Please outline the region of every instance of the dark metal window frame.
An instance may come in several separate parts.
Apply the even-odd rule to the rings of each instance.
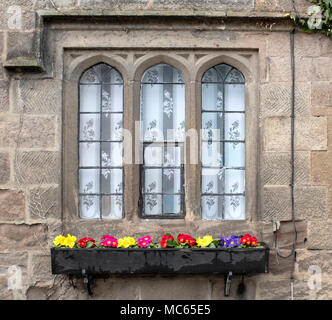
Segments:
[[[162,148],[166,148],[170,145],[175,146],[181,146],[182,156],[184,153],[185,143],[176,141],[146,141],[145,142],[143,138],[140,144],[143,148],[143,164],[140,164],[139,175],[139,217],[143,219],[183,219],[185,216],[185,198],[184,175],[184,166],[183,161],[180,166],[145,166],[144,161],[144,151],[146,145],[155,144],[160,144]],[[162,169],[162,179],[161,186],[163,189],[163,175],[164,169],[180,169],[180,181],[181,193],[172,193],[168,194],[163,192],[159,193],[146,193],[144,189],[145,189],[145,169]],[[145,204],[145,194],[157,195],[161,195],[162,201],[162,214],[154,215],[149,215],[145,214],[144,210]],[[163,213],[163,195],[180,195],[181,204],[180,207],[180,213]],[[185,87],[185,82],[168,82],[170,81],[162,82],[145,82],[141,81],[140,86],[140,102],[142,98],[142,85],[184,85]],[[168,64],[166,63],[159,63],[145,70],[145,72],[154,67],[160,64]],[[140,104],[140,115],[141,113],[141,102]],[[176,70],[180,73],[182,71]],[[142,78],[142,80],[144,76],[144,72]],[[186,100],[185,102],[185,108],[186,106]]]
[[[206,196],[222,197],[227,196],[245,196],[245,191],[242,193],[211,193],[203,192],[202,185],[202,173],[203,169],[225,169],[242,170],[246,171],[246,167],[225,167],[225,143],[237,143],[237,142],[245,144],[245,140],[229,140],[225,139],[225,114],[237,113],[238,114],[244,114],[245,116],[246,111],[225,111],[225,85],[230,84],[238,84],[245,85],[245,80],[242,82],[227,82],[226,80],[229,74],[234,70],[239,72],[243,75],[238,69],[228,64],[221,63],[230,67],[230,69],[224,77],[220,74],[216,67],[219,65],[215,65],[204,72],[202,76],[201,87],[201,129],[202,127],[202,117],[203,113],[220,113],[223,115],[222,132],[222,139],[218,140],[214,139],[205,139],[201,138],[201,151],[202,149],[202,142],[215,142],[222,143],[222,166],[207,166],[201,165],[201,173],[200,184],[201,196],[200,217],[205,220],[202,213],[202,198]],[[202,89],[204,84],[218,84],[222,86],[222,110],[204,110],[203,101],[203,91]],[[214,69],[221,79],[225,79],[221,82],[208,82],[203,80],[205,73],[212,69]],[[225,212],[223,207],[221,219],[216,219],[224,222],[225,218]],[[246,122],[246,116],[244,120]]]
[[[98,218],[82,218],[81,213],[81,196],[99,196],[99,220],[115,220],[111,218],[103,218],[102,211],[102,200],[104,196],[122,196],[122,215],[121,219],[123,219],[125,215],[124,208],[124,168],[122,162],[122,166],[102,166],[102,143],[122,143],[122,159],[124,153],[123,138],[123,134],[121,140],[102,140],[103,133],[102,128],[102,115],[107,114],[111,115],[114,114],[121,114],[123,119],[124,112],[123,111],[124,107],[122,104],[122,111],[112,111],[102,112],[102,100],[103,86],[108,85],[115,85],[122,86],[122,102],[124,97],[124,84],[122,74],[114,67],[105,63],[97,63],[82,72],[78,84],[78,125],[77,144],[78,152],[77,150],[78,160],[77,173],[78,197],[79,218],[83,220],[92,220]],[[114,70],[121,76],[122,83],[120,84],[104,82],[100,79],[100,83],[82,83],[81,80],[85,72],[99,65],[105,65]],[[99,112],[81,112],[81,90],[80,92],[81,85],[96,85],[100,86],[100,107]],[[99,115],[100,132],[99,133],[99,140],[80,140],[80,126],[81,114],[90,114]],[[102,193],[102,171],[105,169],[122,169],[122,193]],[[80,169],[99,169],[99,193],[80,193]],[[99,166],[80,166],[80,143],[99,143]]]

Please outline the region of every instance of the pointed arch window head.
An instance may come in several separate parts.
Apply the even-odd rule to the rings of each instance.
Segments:
[[[79,86],[79,166],[78,170],[79,188],[79,209],[80,217],[84,219],[121,219],[123,216],[123,169],[122,165],[123,149],[122,141],[123,115],[123,80],[121,74],[114,68],[108,65],[101,63],[86,70],[81,76]]]
[[[202,90],[202,137],[201,152],[202,156],[201,193],[202,191],[201,204],[201,213],[203,219],[215,220],[238,220],[245,219],[245,81],[244,77],[240,71],[226,64],[221,64],[211,68],[204,73],[201,86]]]
[[[149,218],[172,217],[182,217],[184,213],[184,186],[183,149],[183,145],[185,133],[185,85],[182,73],[175,68],[167,64],[158,64],[146,70],[142,77],[141,83],[140,104],[140,116],[142,124],[142,128],[141,141],[143,149],[143,163],[141,166],[141,183],[140,187],[141,207],[141,213],[143,217]]]

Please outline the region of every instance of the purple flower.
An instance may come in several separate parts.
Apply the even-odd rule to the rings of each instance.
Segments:
[[[218,243],[219,246],[222,247],[224,246],[224,238],[223,237],[219,237],[220,241]]]
[[[221,239],[221,246],[224,247],[231,247],[231,248],[240,246],[241,245],[240,241],[240,237],[233,235],[228,235],[230,236],[226,236],[222,241]]]

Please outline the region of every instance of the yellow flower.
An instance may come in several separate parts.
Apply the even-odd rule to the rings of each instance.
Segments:
[[[210,235],[207,235],[202,238],[198,237],[196,240],[198,246],[201,247],[206,247],[212,243],[213,239]]]
[[[124,238],[127,242],[128,240],[129,246],[134,246],[136,243],[135,239],[132,237],[126,237]]]
[[[75,236],[71,236],[69,233],[68,235],[64,240],[64,244],[66,247],[73,248],[75,246],[76,240],[77,238]]]
[[[118,248],[123,247],[124,241],[125,240],[121,238],[119,239],[118,240],[118,245],[117,246]]]
[[[53,240],[53,244],[57,246],[59,245],[63,246],[64,244],[64,242],[66,238],[64,236],[60,235],[59,235]]]
[[[127,248],[131,246],[135,245],[136,241],[135,240],[133,237],[126,237],[118,239],[118,246],[116,247],[121,248],[119,247]]]

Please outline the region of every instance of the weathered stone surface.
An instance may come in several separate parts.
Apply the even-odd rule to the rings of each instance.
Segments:
[[[0,184],[5,184],[9,182],[10,178],[10,169],[9,154],[4,152],[1,152],[0,155]]]
[[[291,181],[291,154],[288,152],[263,152],[263,181],[264,185],[289,185]],[[294,166],[295,172],[295,184],[310,184],[310,172],[311,168],[310,153],[308,152],[295,152]]]
[[[290,187],[286,186],[277,186],[279,187],[271,186],[265,186],[263,192],[263,219],[268,221],[275,220],[280,220],[278,221],[287,220],[291,220],[291,212],[290,208],[291,198],[291,194]]]
[[[312,83],[311,96],[312,107],[332,107],[332,91],[331,93],[332,82],[322,81],[316,82],[316,81]]]
[[[53,6],[51,2],[49,1],[41,0],[37,0],[35,3],[35,8],[38,9],[54,9],[54,7],[55,6],[57,8],[71,8],[75,7],[76,3],[76,0],[52,0],[54,6]]]
[[[290,279],[284,279],[272,278],[270,279],[263,279],[257,284],[257,288],[256,290],[257,294],[256,299],[261,300],[291,300],[290,289]],[[294,283],[294,300],[305,300],[310,299],[310,294],[309,289],[305,281],[295,280]]]
[[[56,128],[56,118],[51,116],[28,116],[26,115],[21,118],[19,117],[7,119],[0,119],[0,126],[1,146],[8,147],[13,147],[17,146],[25,148],[54,148],[55,144]]]
[[[269,80],[276,82],[288,82],[291,87],[292,72],[290,55],[285,57],[273,57],[269,58]],[[308,58],[306,57],[302,58],[297,56],[295,67],[295,78],[297,83],[302,82],[310,82],[312,79],[313,66],[312,65],[312,58]]]
[[[0,276],[0,300],[13,300],[14,298],[13,291],[8,289],[8,278],[4,276]]]
[[[323,152],[312,152],[311,165],[311,175],[312,183],[318,185],[332,185],[332,178],[331,174],[332,170],[332,152],[330,151],[324,152],[326,151],[321,151]]]
[[[184,299],[184,295],[188,300],[204,300],[208,298],[208,283],[207,279],[202,278],[198,277],[184,277],[180,278],[176,277],[157,277],[159,278],[142,279],[139,284],[140,290],[140,296],[142,300],[146,299],[169,300]],[[161,291],[160,288],[164,288]]]
[[[18,112],[31,113],[38,114],[59,113],[61,109],[61,101],[62,97],[61,90],[61,82],[56,80],[44,79],[46,80],[17,80],[13,81],[13,87],[12,94],[13,106],[14,112]]]
[[[36,31],[29,32],[25,32],[9,31],[7,34],[7,54],[6,58],[7,60],[19,57],[33,57],[35,58],[40,56],[39,48],[39,35]]]
[[[22,272],[22,275],[26,274],[28,266],[28,253],[26,252],[18,252],[14,253],[10,252],[12,253],[0,253],[0,276],[10,276],[10,274],[9,274],[11,270],[7,268],[10,268],[12,266],[16,266],[20,268]]]
[[[38,281],[48,281],[54,279],[55,275],[52,275],[51,268],[51,258],[49,253],[45,250],[47,252],[37,253],[33,253],[31,257],[31,269],[30,273],[31,281],[34,283]]]
[[[291,271],[293,267],[293,262],[294,258],[292,254],[289,258],[282,258],[278,256],[277,257],[276,250],[271,249],[270,247],[269,266],[269,273],[273,275],[277,275],[290,276]],[[289,255],[290,251],[289,250],[286,252],[282,252],[282,255],[286,256]]]
[[[25,210],[25,198],[23,192],[19,191],[5,189],[0,191],[0,221],[14,221],[18,222],[24,220]]]
[[[30,190],[29,195],[29,208],[30,218],[40,219],[53,218],[61,218],[61,215],[59,209],[60,195],[60,191],[58,187],[50,187],[46,188],[34,188]]]
[[[0,112],[7,112],[9,109],[9,85],[8,81],[2,80],[0,82]]]
[[[296,219],[308,219],[312,220],[319,219],[326,219],[328,215],[327,204],[327,188],[323,187],[300,187],[298,186],[294,188],[294,193],[295,215]],[[266,186],[264,189],[263,205],[264,209],[264,215],[263,213],[264,220],[291,220],[291,189],[287,186]]]
[[[319,81],[331,81],[332,79],[332,56],[331,58],[327,57],[322,57],[314,59],[313,64],[313,79]]]
[[[255,10],[258,11],[276,11],[287,12],[287,13],[293,10],[292,4],[289,1],[285,0],[256,0],[255,3]],[[295,0],[295,3],[298,11],[302,13],[306,12],[307,8],[310,6],[310,2],[308,5],[308,1],[304,0]]]
[[[332,244],[330,240],[332,232],[332,220],[326,220],[324,221],[309,221],[308,224],[308,249],[320,249],[331,250],[332,248]]]
[[[16,181],[20,184],[28,184],[51,183],[58,183],[60,178],[59,161],[59,152],[43,151],[28,151],[26,152],[17,152],[15,159],[15,177]]]
[[[332,251],[322,250],[298,250],[297,255],[296,264],[297,262],[298,272],[308,272],[309,267],[312,266],[318,266],[320,267],[323,274],[330,275],[332,271]]]
[[[265,84],[261,86],[261,111],[262,117],[291,116],[291,86],[287,83],[278,83],[270,82],[272,83]],[[296,86],[295,95],[295,111],[296,115],[310,115],[310,83],[301,83]]]
[[[310,150],[327,150],[327,117],[295,117],[295,150],[301,151]],[[268,151],[289,151],[291,147],[291,121],[289,118],[281,117],[277,117],[273,118],[266,118],[264,122],[264,149]]]
[[[233,275],[230,290],[229,296],[227,297],[224,296],[224,284],[225,286],[224,280],[219,277],[214,278],[209,280],[209,287],[211,298],[208,299],[215,300],[254,300],[256,293],[256,284],[254,279],[250,276],[245,276],[244,279],[245,290],[241,296],[237,293],[238,287],[242,280],[240,275]]]
[[[44,249],[46,244],[48,243],[47,226],[40,224],[30,225],[22,224],[18,225],[10,224],[0,224],[0,250],[6,250],[15,251],[31,249]]]
[[[295,215],[297,219],[312,220],[319,219],[323,220],[328,218],[328,191],[326,187],[312,187],[308,186],[306,187],[295,187],[294,191],[295,211]]]

